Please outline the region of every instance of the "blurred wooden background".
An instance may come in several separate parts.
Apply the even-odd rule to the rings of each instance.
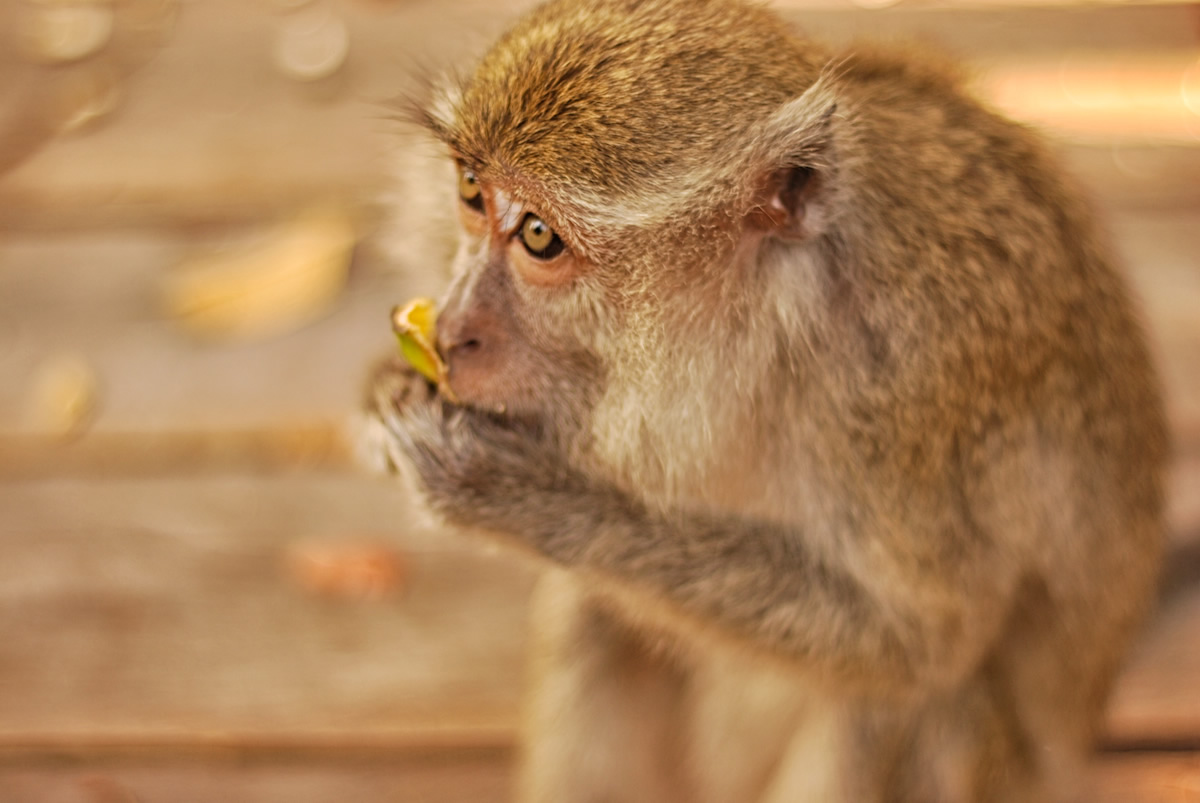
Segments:
[[[391,348],[386,311],[436,279],[389,268],[378,200],[395,168],[388,155],[395,133],[385,102],[413,86],[414,77],[469,58],[526,2],[406,0],[0,0],[0,802],[232,801],[505,801],[517,709],[529,566],[424,526],[391,487],[356,470],[343,435],[368,359]],[[1122,678],[1093,777],[1095,802],[1200,801],[1200,6],[1182,3],[924,2],[781,0],[777,4],[813,33],[837,39],[858,35],[920,38],[967,60],[993,103],[1048,130],[1101,205],[1141,296],[1168,388],[1177,450],[1170,505],[1174,551],[1160,610]]]

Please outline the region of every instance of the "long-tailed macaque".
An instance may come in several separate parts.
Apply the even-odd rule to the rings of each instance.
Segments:
[[[1126,289],[1083,204],[1036,136],[971,99],[949,69],[922,56],[862,46],[833,50],[801,37],[765,9],[731,0],[552,0],[519,21],[461,81],[441,87],[418,115],[456,166],[461,240],[437,329],[457,405],[397,360],[375,370],[366,402],[384,454],[444,522],[513,543],[549,565],[535,602],[533,673],[518,794],[523,803],[968,803],[1070,801],[1125,647],[1152,599],[1163,537],[1161,473],[1168,447],[1157,380]]]

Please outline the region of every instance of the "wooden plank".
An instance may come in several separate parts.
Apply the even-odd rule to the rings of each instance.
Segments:
[[[509,750],[472,756],[432,755],[416,761],[402,756],[377,756],[365,761],[337,754],[323,754],[301,764],[241,757],[195,762],[167,754],[138,761],[37,762],[31,767],[0,767],[0,798],[9,803],[136,803],[140,801],[171,801],[175,803],[278,803],[327,803],[334,800],[417,801],[424,803],[504,803],[512,799],[512,759]],[[1200,798],[1200,753],[1170,755],[1103,755],[1094,762],[1085,781],[1085,798],[1090,803],[1193,803]]]
[[[1150,213],[1117,213],[1110,215],[1108,223],[1118,253],[1123,255],[1131,285],[1142,301],[1143,317],[1158,359],[1171,418],[1181,451],[1200,448],[1200,205],[1189,209],[1161,210]]]
[[[519,564],[421,524],[392,484],[352,477],[309,475],[275,479],[234,477],[102,482],[0,483],[0,678],[22,693],[0,695],[0,745],[132,745],[189,740],[198,744],[284,745],[296,739],[403,746],[496,741],[516,716],[522,663],[524,606],[531,575]],[[310,579],[295,561],[316,549],[326,555],[365,544],[394,552],[401,566],[398,587],[360,594]]]
[[[153,477],[165,474],[182,475],[231,472],[260,473],[319,467],[344,468],[353,463],[353,448],[345,428],[333,422],[323,421],[309,424],[299,423],[283,426],[261,425],[251,429],[236,429],[147,432],[92,432],[78,438],[24,434],[0,434],[0,481],[89,476]]]
[[[173,225],[254,218],[288,209],[302,199],[337,197],[356,204],[367,204],[387,178],[396,125],[387,122],[386,102],[413,89],[420,75],[468,61],[526,1],[500,6],[477,0],[449,4],[333,2],[326,4],[346,27],[350,50],[346,69],[334,79],[309,84],[290,80],[272,66],[273,50],[287,15],[270,6],[217,0],[186,6],[151,62],[119,83],[122,100],[115,114],[79,131],[50,140],[0,181],[0,230],[126,225]],[[1092,8],[978,9],[966,14],[956,8],[862,10],[842,2],[843,9],[790,9],[805,31],[835,40],[866,36],[920,39],[960,54],[985,76],[984,86],[1003,93],[1013,114],[1037,121],[1071,141],[1136,144],[1148,136],[1196,145],[1182,94],[1158,93],[1162,114],[1148,115],[1142,107],[1149,92],[1170,82],[1168,73],[1137,79],[1146,64],[1162,64],[1168,53],[1187,61],[1194,45],[1194,17],[1185,5],[1102,4]],[[28,104],[49,103],[59,82],[106,67],[103,61],[79,65],[71,72],[21,67],[2,74],[21,91],[0,98],[0,130],[11,130],[22,152],[31,151],[21,133],[38,114]],[[1059,93],[1064,66],[1100,53],[1117,74],[1130,77],[1125,103],[1106,111],[1086,110]],[[1187,153],[1190,170],[1169,172],[1155,182],[1099,177],[1098,186],[1110,196],[1128,191],[1138,198],[1195,197],[1195,155]],[[1103,86],[1111,85],[1110,75],[1089,76]]]
[[[328,317],[287,336],[247,342],[219,343],[194,339],[168,319],[160,301],[163,277],[188,254],[213,246],[213,237],[182,238],[158,234],[97,234],[51,241],[35,238],[0,242],[0,433],[15,435],[37,433],[36,418],[30,410],[39,369],[58,353],[78,354],[98,376],[98,408],[94,424],[99,432],[176,432],[296,429],[319,423],[340,422],[356,408],[369,361],[395,348],[387,317],[391,306],[417,290],[420,284],[381,269],[368,252],[358,256],[350,286],[330,309]]]
[[[1085,798],[1092,803],[1194,803],[1200,799],[1200,753],[1110,755],[1095,763],[1089,781],[1089,796]]]
[[[956,10],[986,10],[1024,8],[1028,9],[1098,7],[1111,5],[1126,6],[1149,5],[1153,6],[1188,5],[1195,0],[769,0],[769,4],[781,9],[813,10],[818,9],[856,7],[875,10],[895,8],[905,10],[945,9]]]
[[[524,610],[531,577],[528,566],[467,539],[433,529],[411,516],[406,498],[387,482],[353,476],[314,473],[277,477],[178,477],[155,480],[61,480],[0,485],[0,677],[21,695],[0,695],[0,753],[27,745],[103,748],[160,743],[284,749],[297,743],[394,747],[467,742],[501,744],[512,727],[520,698]],[[1134,655],[1114,698],[1111,737],[1115,743],[1200,739],[1200,570],[1180,576]],[[314,594],[291,563],[296,551],[314,543],[326,549],[365,543],[394,549],[409,566],[402,593],[363,599],[347,594]]]
[[[459,759],[434,756],[418,762],[400,760],[375,764],[318,762],[314,765],[239,764],[153,764],[149,766],[91,765],[52,769],[0,768],[0,798],[7,803],[139,803],[143,801],[170,801],[174,803],[279,803],[329,803],[333,801],[390,801],[420,803],[504,803],[511,799],[511,773],[508,761],[491,756]]]
[[[1111,144],[1129,142],[1194,146],[1200,143],[1200,76],[1194,49],[1173,51],[1057,53],[1053,57],[1010,59],[985,66],[980,81],[981,93],[1006,114],[1054,133],[1060,139],[1076,143]]]
[[[1182,455],[1174,462],[1167,486],[1168,506],[1168,525],[1177,546],[1200,545],[1200,450],[1195,450],[1188,454]]]
[[[1110,745],[1128,748],[1174,748],[1182,746],[1194,749],[1200,744],[1200,558],[1199,542],[1193,542],[1186,553],[1177,553],[1176,559],[1188,565],[1167,568],[1173,582],[1167,587],[1162,603],[1130,657],[1117,685],[1110,706],[1106,739]]]
[[[388,172],[387,148],[397,129],[391,107],[395,99],[413,91],[415,73],[438,71],[484,37],[491,38],[507,16],[479,0],[460,0],[451,7],[418,3],[368,4],[339,0],[323,5],[344,30],[350,47],[345,68],[324,81],[296,81],[278,68],[276,55],[289,15],[280,7],[215,0],[183,7],[175,24],[162,33],[161,48],[151,63],[119,83],[120,103],[115,113],[78,132],[53,139],[0,181],[0,228],[30,228],[59,225],[171,224],[241,219],[284,211],[306,198],[367,199]],[[29,103],[52,103],[64,71],[19,72]],[[103,56],[66,74],[105,76]],[[13,111],[14,126],[39,116],[35,107]]]
[[[1137,212],[1149,216],[1163,211],[1170,215],[1183,214],[1200,206],[1200,148],[1161,143],[1112,142],[1089,145],[1064,145],[1058,149],[1065,165],[1085,186],[1093,198],[1101,201],[1101,210],[1108,217],[1118,218],[1121,211]]]

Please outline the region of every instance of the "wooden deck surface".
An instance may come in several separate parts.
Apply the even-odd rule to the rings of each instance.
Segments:
[[[11,133],[69,73],[12,59],[4,23],[16,9],[0,0],[0,164],[16,163],[0,177],[0,803],[253,803],[345,800],[498,803],[508,800],[522,667],[524,609],[534,570],[510,556],[426,526],[395,488],[356,469],[345,434],[368,360],[390,349],[387,309],[433,280],[391,270],[378,231],[377,191],[386,183],[388,126],[371,103],[411,84],[415,64],[453,61],[504,19],[493,3],[333,2],[353,35],[349,60],[339,80],[300,85],[271,70],[271,41],[287,11],[223,0],[186,4],[149,62],[122,78],[119,110],[92,128],[37,144],[16,159]],[[1137,646],[1113,698],[1105,743],[1089,778],[1095,803],[1200,802],[1200,142],[1178,137],[1189,119],[1173,112],[1080,135],[1078,115],[1040,108],[1066,159],[1095,194],[1140,295],[1166,385],[1176,444],[1170,499],[1172,549],[1160,608]],[[163,310],[164,279],[190,256],[258,236],[267,224],[306,204],[331,201],[353,211],[363,230],[348,282],[317,321],[278,337],[218,342],[193,337]],[[823,1],[804,23],[837,38],[861,31],[912,33],[946,42],[997,75],[1013,65],[1052,63],[1070,53],[1199,56],[1196,9],[1178,4],[1093,9],[893,10],[876,13],[837,11]],[[47,370],[68,357],[89,369],[96,411],[70,439],[47,435],[36,388]]]

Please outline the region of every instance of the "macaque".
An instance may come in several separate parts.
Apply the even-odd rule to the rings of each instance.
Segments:
[[[1087,209],[1036,136],[969,97],[953,70],[926,55],[857,45],[835,50],[800,36],[766,9],[732,0],[553,0],[516,23],[463,79],[438,87],[415,114],[455,166],[461,239],[437,323],[437,343],[457,404],[396,358],[372,373],[366,404],[379,451],[441,521],[515,546],[547,566],[534,601],[530,688],[517,793],[521,803],[1038,803],[1073,800],[1121,656],[1154,594],[1163,536],[1161,474],[1168,447],[1157,379],[1132,302]]]

